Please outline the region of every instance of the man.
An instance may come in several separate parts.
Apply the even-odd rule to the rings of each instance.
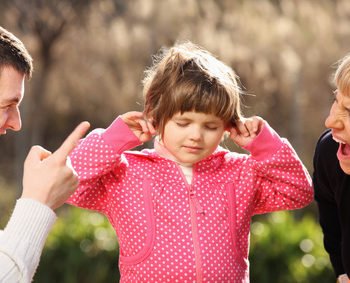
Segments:
[[[61,206],[77,187],[78,181],[76,174],[68,161],[67,157],[78,141],[86,132],[89,127],[89,122],[82,122],[70,135],[56,152],[51,153],[39,146],[32,147],[24,163],[23,190],[21,197],[17,202],[12,215],[5,229],[0,234],[0,282],[10,283],[15,282],[31,282],[39,262],[41,253],[48,234],[56,219],[56,215],[53,210]],[[32,72],[32,59],[22,42],[6,29],[0,27],[0,135],[5,135],[7,130],[19,131],[21,127],[21,121],[19,107],[24,95],[24,82],[26,78],[30,79]]]
[[[334,76],[334,80],[337,88],[334,94],[334,101],[331,107],[330,112],[324,124],[329,130],[322,134],[317,144],[314,157],[314,173],[313,177],[315,193],[315,198],[317,202],[319,213],[319,219],[324,235],[324,245],[326,250],[329,254],[334,271],[340,283],[349,283],[350,269],[350,178],[350,68],[350,55],[342,58]]]

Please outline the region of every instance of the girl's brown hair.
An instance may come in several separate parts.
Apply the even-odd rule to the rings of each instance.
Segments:
[[[232,69],[217,59],[207,51],[196,45],[190,42],[175,44],[172,48],[168,49],[163,48],[154,58],[153,66],[145,71],[145,77],[143,81],[144,87],[143,93],[145,101],[144,112],[146,118],[151,119],[161,135],[163,134],[165,124],[178,112],[183,113],[189,111],[201,112],[215,115],[223,120],[226,126],[228,126],[241,118],[241,113],[240,100],[241,90],[238,84],[238,77]]]

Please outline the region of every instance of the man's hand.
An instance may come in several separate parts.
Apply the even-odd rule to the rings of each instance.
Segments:
[[[91,125],[87,122],[81,122],[67,138],[60,147],[53,154],[40,146],[33,146],[28,154],[24,164],[23,185],[23,190],[21,198],[28,198],[36,200],[48,206],[53,210],[63,205],[70,195],[74,192],[78,185],[78,178],[76,173],[72,167],[68,156],[88,130]]]

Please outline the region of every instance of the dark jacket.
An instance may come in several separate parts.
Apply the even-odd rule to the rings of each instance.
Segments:
[[[344,173],[341,168],[336,155],[338,148],[338,143],[333,140],[329,130],[322,134],[317,144],[314,157],[314,171],[313,178],[315,194],[315,199],[318,205],[319,213],[319,219],[324,235],[324,245],[326,250],[329,254],[332,265],[337,276],[344,273],[350,274],[350,176]]]

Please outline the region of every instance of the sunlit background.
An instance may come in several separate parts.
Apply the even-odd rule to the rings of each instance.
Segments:
[[[4,226],[20,193],[23,161],[31,145],[40,144],[53,151],[58,147],[68,133],[82,120],[89,120],[94,128],[107,126],[116,116],[127,111],[142,109],[142,80],[144,70],[150,65],[153,55],[161,46],[169,46],[179,40],[190,40],[206,48],[236,71],[247,94],[244,98],[244,114],[263,116],[280,135],[288,138],[311,173],[313,150],[318,137],[324,129],[324,121],[330,106],[333,87],[332,78],[336,62],[350,50],[350,1],[344,0],[134,0],[0,0],[0,24],[21,38],[33,56],[35,69],[33,78],[26,86],[26,94],[22,107],[23,131],[1,137],[0,186],[0,227]],[[323,249],[321,232],[318,225],[315,203],[302,210],[258,216],[253,219],[251,233],[251,283],[314,283],[335,281],[328,257]],[[58,211],[60,216],[49,238],[34,282],[94,283],[99,282],[118,282],[118,247],[115,234],[102,215],[65,206]],[[228,142],[226,146],[234,150],[238,150]]]

